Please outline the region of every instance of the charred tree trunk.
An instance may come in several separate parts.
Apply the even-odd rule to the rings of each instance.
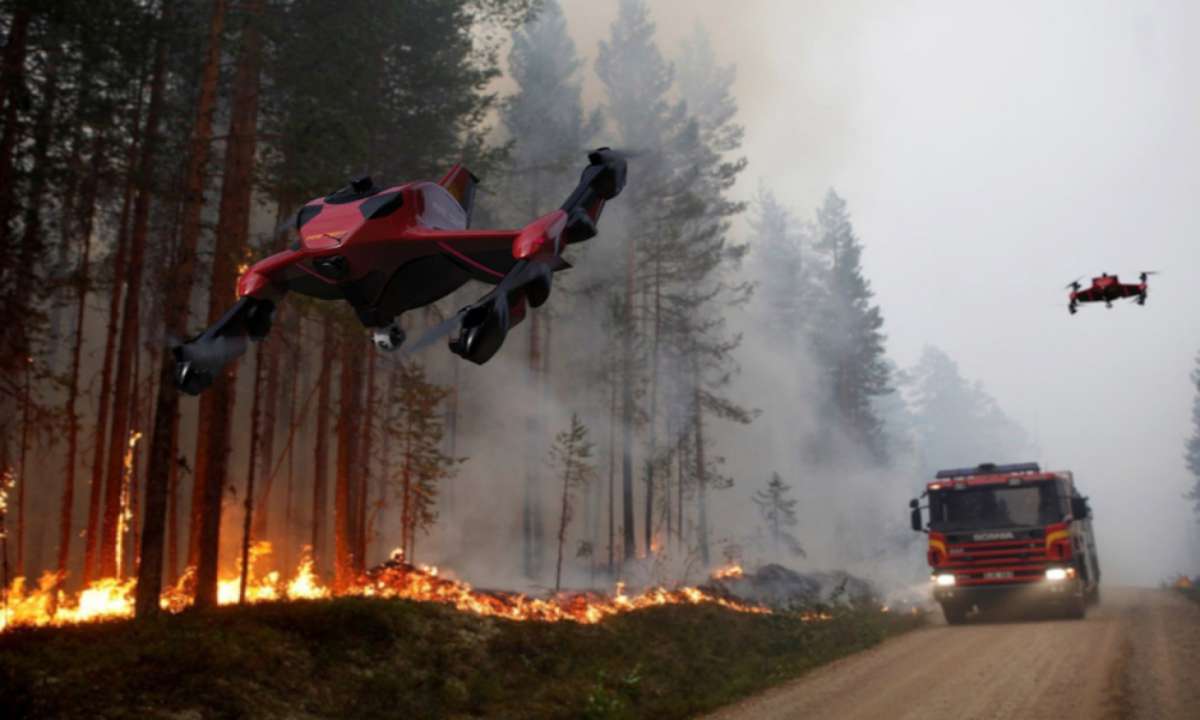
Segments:
[[[243,529],[241,548],[241,566],[238,604],[244,604],[250,566],[250,554],[252,522],[253,518],[258,445],[260,440],[260,407],[263,367],[264,346],[260,344],[257,349],[255,361],[251,417],[251,433],[248,460],[247,482],[245,491]],[[271,469],[268,462],[267,469],[268,474]]]
[[[160,357],[154,428],[151,439],[147,474],[145,511],[136,614],[142,617],[156,613],[162,582],[163,530],[166,524],[168,577],[173,583],[177,574],[177,489],[178,467],[179,394],[174,385],[174,359],[167,349]],[[186,335],[190,298],[192,293],[207,165],[209,158],[220,65],[221,42],[226,8],[226,0],[213,0],[205,61],[202,71],[196,117],[191,135],[185,172],[183,205],[180,220],[180,239],[173,263],[164,310],[164,327],[169,338],[181,338]]]
[[[246,23],[243,27],[236,74],[232,86],[233,99],[224,166],[225,170],[217,226],[208,322],[215,322],[235,296],[238,263],[245,248],[248,235],[256,149],[262,39],[259,27],[265,0],[252,0],[246,8]],[[203,485],[203,502],[199,512],[201,524],[197,562],[196,606],[201,608],[215,606],[217,601],[217,579],[222,498],[226,479],[233,410],[236,394],[237,363],[231,363],[208,391],[209,409],[206,428],[201,428],[204,451],[207,455],[204,474],[199,473],[199,456],[197,464],[197,481]]]
[[[292,544],[294,512],[294,485],[295,481],[294,464],[294,444],[289,440],[286,448],[287,458],[287,472],[285,498],[282,564],[285,569],[291,569],[291,558],[290,553]],[[300,353],[292,353],[289,365],[288,413],[289,437],[304,420],[297,417],[297,398],[300,381]],[[288,316],[293,318],[294,329],[292,335],[298,347],[304,347],[303,334],[304,324],[300,317],[294,313]]]
[[[109,577],[115,574],[117,567],[116,546],[121,514],[120,501],[124,448],[129,425],[130,406],[129,401],[132,366],[137,352],[142,272],[148,231],[152,181],[165,88],[168,38],[166,32],[173,16],[173,2],[167,0],[162,7],[160,23],[156,30],[155,52],[144,136],[136,173],[137,192],[133,212],[133,226],[130,238],[129,263],[114,393],[112,433],[110,437],[108,463],[108,478],[105,490],[103,537],[100,546],[99,571],[101,576]]]
[[[55,113],[57,109],[59,84],[58,71],[62,53],[60,44],[51,37],[51,48],[46,54],[43,87],[43,98],[34,119],[32,156],[28,190],[22,201],[25,206],[23,218],[23,230],[17,255],[17,271],[8,286],[13,293],[8,312],[16,312],[22,321],[3,329],[11,338],[8,352],[16,352],[21,358],[32,355],[34,341],[32,332],[35,316],[29,312],[35,303],[35,286],[38,276],[35,270],[47,252],[43,226],[45,197],[52,172],[50,155]],[[4,195],[12,195],[12,188],[0,182]]]
[[[704,436],[703,431],[703,415],[702,394],[697,376],[694,380],[695,385],[694,394],[694,405],[693,412],[696,472],[697,507],[697,538],[702,562],[707,569],[710,563],[710,554],[708,530],[707,484]]]
[[[24,381],[21,399],[22,427],[19,451],[20,474],[17,483],[16,555],[15,570],[17,576],[25,576],[25,558],[24,547],[26,516],[26,490],[30,476],[28,465],[30,426],[32,418],[32,358],[27,357],[24,366]]]
[[[655,489],[655,472],[657,460],[657,440],[656,436],[657,424],[659,358],[660,340],[662,329],[661,317],[662,285],[661,251],[655,251],[655,274],[653,290],[653,304],[654,314],[651,330],[653,334],[650,363],[648,434],[646,468],[646,480],[644,518],[644,544],[648,555],[652,553],[653,547]]]
[[[355,557],[356,537],[355,516],[358,503],[359,484],[356,478],[360,470],[357,455],[360,427],[358,420],[362,410],[360,402],[362,369],[361,345],[349,329],[343,330],[339,410],[337,425],[337,465],[335,495],[335,584],[338,589],[347,589],[354,580],[357,561]]]
[[[318,396],[316,437],[314,445],[313,497],[312,514],[312,531],[311,542],[314,566],[318,568],[325,542],[325,522],[327,515],[328,437],[331,391],[332,366],[334,361],[335,328],[331,317],[326,316],[324,321],[321,364],[318,382]]]
[[[623,329],[621,343],[621,361],[622,403],[621,407],[622,441],[622,510],[623,532],[623,558],[630,561],[636,557],[636,546],[633,474],[633,436],[636,410],[634,389],[635,379],[633,340],[636,326],[634,318],[636,255],[636,246],[634,238],[629,236],[626,260],[626,282],[623,312]]]
[[[60,505],[60,525],[58,554],[56,567],[60,576],[65,577],[69,562],[73,520],[74,499],[78,459],[79,419],[76,406],[78,398],[85,312],[89,285],[91,238],[103,159],[104,135],[98,132],[93,142],[91,171],[83,187],[82,212],[75,229],[79,232],[81,247],[80,259],[75,280],[76,296],[76,309],[65,415],[67,424],[68,445],[63,492]]]
[[[105,470],[112,466],[106,454],[112,433],[109,422],[110,413],[115,414],[115,402],[112,383],[118,342],[123,296],[129,268],[128,258],[130,241],[129,224],[136,186],[135,166],[142,141],[142,107],[145,94],[145,73],[139,73],[130,126],[135,134],[126,152],[126,179],[117,234],[117,246],[115,250],[107,321],[94,445],[87,531],[85,545],[84,579],[85,585],[99,573],[99,559],[103,530],[102,504],[107,502],[107,488],[105,484]]]
[[[358,464],[361,468],[361,477],[357,499],[355,524],[356,528],[355,567],[356,573],[362,573],[365,569],[368,539],[367,514],[368,499],[371,481],[372,441],[374,433],[376,405],[375,389],[376,381],[376,353],[373,348],[366,346],[367,363],[364,422],[361,431],[361,443],[358,454],[359,458]]]
[[[269,523],[271,511],[271,504],[270,500],[275,478],[272,468],[274,464],[274,444],[279,396],[279,380],[280,346],[278,342],[266,344],[265,395],[262,402],[261,455],[260,462],[265,472],[261,491],[255,502],[255,513],[253,521],[253,535],[261,540],[269,537]],[[279,227],[284,223],[289,203],[283,200],[277,202],[275,226]],[[286,235],[280,232],[278,240],[271,245],[271,252],[277,252],[283,249],[283,244],[280,240],[286,243]],[[279,322],[278,313],[275,321]]]
[[[609,437],[609,452],[608,465],[609,469],[608,490],[608,571],[610,577],[615,577],[616,571],[615,542],[615,487],[616,459],[615,455],[617,422],[618,379],[614,374],[612,378],[611,391]]]
[[[380,456],[380,470],[375,505],[372,515],[375,520],[367,530],[377,539],[383,535],[377,531],[377,526],[382,523],[383,513],[387,505],[387,490],[391,480],[391,445],[392,433],[390,429],[390,411],[396,391],[397,379],[399,375],[399,368],[394,365],[387,372],[388,377],[384,399],[384,417],[382,433],[382,446]],[[453,363],[456,368],[458,363]]]
[[[539,445],[541,436],[541,417],[540,384],[541,368],[540,321],[538,313],[530,313],[530,340],[527,373],[527,390],[532,401],[526,417],[526,466],[522,517],[523,539],[523,570],[527,578],[535,578],[541,571],[540,555],[541,551],[537,530],[538,516],[540,510],[538,478],[538,465],[543,461]]]

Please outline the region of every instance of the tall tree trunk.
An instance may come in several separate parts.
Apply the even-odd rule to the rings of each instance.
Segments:
[[[381,433],[383,445],[381,451],[379,479],[377,485],[377,493],[373,515],[376,520],[369,529],[376,539],[382,539],[382,533],[376,530],[377,525],[381,525],[383,514],[387,504],[387,490],[391,482],[391,444],[392,434],[390,426],[391,421],[390,412],[393,406],[399,372],[399,367],[394,364],[388,370],[388,377],[384,399],[384,416]],[[458,363],[453,363],[456,368]]]
[[[538,313],[530,313],[530,339],[527,372],[527,392],[530,399],[526,420],[526,463],[522,517],[523,539],[523,568],[526,578],[535,578],[541,571],[539,559],[540,549],[535,524],[539,506],[537,498],[540,489],[538,485],[538,467],[544,461],[540,450],[541,426],[541,397],[539,384],[541,373],[540,319]]]
[[[636,545],[633,476],[633,436],[636,410],[634,389],[635,379],[633,338],[636,331],[634,314],[636,258],[636,244],[632,234],[628,240],[626,259],[626,281],[623,310],[623,328],[621,341],[622,423],[622,488],[623,558],[630,561],[636,557]]]
[[[261,464],[266,473],[259,496],[256,500],[253,533],[259,539],[269,538],[269,523],[271,511],[271,495],[276,474],[271,471],[274,464],[274,443],[276,432],[277,411],[279,403],[279,380],[280,344],[276,342],[266,344],[265,395],[263,399],[263,424],[261,430]],[[289,205],[288,201],[280,200],[276,208],[276,227],[282,225],[286,218]],[[286,240],[286,235],[279,232],[279,237],[270,247],[272,252],[281,251]],[[277,314],[276,323],[280,320]]]
[[[166,31],[173,18],[173,0],[165,0],[161,11],[160,22],[155,29],[155,51],[147,116],[136,176],[138,189],[134,205],[128,274],[115,383],[112,431],[109,444],[108,479],[105,492],[104,523],[99,562],[100,574],[106,577],[114,575],[116,568],[116,538],[120,522],[120,492],[123,454],[122,450],[128,432],[129,418],[130,373],[138,347],[141,283],[148,229],[153,173],[158,141],[158,130],[165,88],[168,37]]]
[[[221,64],[221,39],[225,24],[226,0],[213,0],[208,27],[208,39],[203,68],[200,73],[200,89],[184,173],[183,194],[179,243],[172,266],[163,316],[163,324],[168,338],[181,338],[187,335],[187,321],[196,267],[196,251],[200,238],[200,216],[204,206],[204,189],[212,140],[213,122]],[[150,441],[150,458],[146,481],[146,514],[143,533],[142,564],[138,573],[138,615],[152,614],[158,610],[157,598],[162,586],[162,512],[168,512],[167,571],[170,582],[176,581],[178,556],[177,497],[179,430],[179,392],[175,389],[174,374],[175,362],[169,350],[164,350],[159,360],[158,390],[155,403],[154,431]]]
[[[699,378],[695,377],[693,381],[695,385],[694,394],[694,432],[697,492],[697,533],[701,559],[706,569],[710,563],[710,553],[708,531],[707,485],[704,435],[703,430],[703,417],[702,394],[699,384]]]
[[[618,389],[619,379],[614,372],[612,377],[611,392],[609,435],[609,452],[608,465],[609,469],[608,488],[608,570],[610,577],[615,577],[616,569],[615,544],[616,540],[615,531],[615,484],[616,462],[615,452],[617,429]]]
[[[569,503],[569,484],[572,467],[572,460],[568,458],[564,469],[563,478],[559,524],[557,536],[557,555],[555,577],[555,594],[561,590],[561,583],[563,555],[570,510]]]
[[[356,528],[355,569],[356,573],[362,573],[365,569],[367,553],[367,508],[371,482],[372,442],[375,424],[376,400],[376,350],[367,343],[360,341],[360,347],[364,347],[367,358],[364,422],[361,431],[361,443],[358,453],[361,472],[357,501],[355,524]]]
[[[3,109],[3,129],[0,135],[0,186],[7,190],[0,194],[0,247],[9,247],[8,233],[14,207],[13,178],[13,156],[19,131],[18,122],[18,94],[23,90],[28,39],[28,28],[32,17],[33,3],[28,1],[16,3],[2,57],[0,61],[0,105]],[[0,279],[5,277],[11,260],[3,259],[0,263]],[[1,257],[8,253],[0,253]]]
[[[80,425],[76,406],[78,396],[87,295],[89,286],[91,237],[101,172],[104,159],[104,134],[97,133],[93,142],[90,173],[83,186],[82,211],[78,222],[73,224],[75,230],[79,232],[81,246],[80,259],[75,280],[76,292],[76,309],[65,415],[67,424],[68,446],[63,491],[60,505],[58,553],[56,567],[60,577],[65,577],[69,562],[73,520],[74,498],[78,460],[78,440]]]
[[[58,73],[62,52],[61,47],[51,36],[51,47],[46,56],[45,77],[43,83],[43,98],[34,121],[30,179],[28,190],[22,200],[25,207],[23,218],[23,231],[17,254],[18,271],[8,286],[13,289],[11,309],[23,308],[20,314],[26,320],[4,330],[13,336],[8,351],[25,356],[32,354],[33,339],[30,332],[34,321],[28,311],[35,302],[37,275],[35,269],[47,253],[43,226],[45,198],[52,173],[50,153],[59,87]],[[0,181],[0,187],[6,188],[3,194],[12,195],[11,188]]]
[[[644,516],[644,544],[648,555],[653,552],[655,485],[655,472],[657,460],[657,440],[656,436],[657,424],[659,360],[660,340],[662,329],[662,313],[661,309],[662,297],[662,268],[661,251],[655,251],[655,273],[653,291],[653,303],[654,315],[650,329],[653,335],[650,362],[650,370],[648,432],[646,468],[646,482]]]
[[[133,181],[131,176],[126,186],[117,238],[117,245],[114,256],[112,285],[110,293],[105,345],[101,373],[101,383],[98,400],[97,418],[93,443],[93,458],[88,510],[88,520],[85,544],[84,579],[85,584],[95,578],[98,571],[98,550],[100,545],[101,527],[100,510],[105,488],[104,483],[109,431],[109,416],[113,405],[112,390],[112,381],[118,334],[121,304],[126,274],[128,269],[126,259],[128,248],[127,220],[132,200]],[[131,145],[129,166],[132,165],[135,144]],[[135,114],[135,127],[140,126],[140,121]]]
[[[677,546],[681,551],[685,549],[685,528],[684,497],[686,454],[686,441],[687,433],[686,429],[681,428],[677,438],[677,475],[676,482],[677,504]],[[686,423],[686,418],[681,417],[681,422]]]
[[[102,528],[101,505],[106,501],[105,470],[111,465],[105,451],[110,447],[109,437],[112,433],[109,422],[110,413],[115,413],[112,381],[118,343],[123,294],[129,269],[127,259],[130,244],[129,223],[132,211],[136,186],[135,166],[142,141],[142,116],[145,87],[144,73],[139,73],[130,126],[134,133],[126,153],[126,178],[114,257],[105,342],[94,444],[87,531],[85,545],[84,580],[85,585],[99,574],[99,553],[102,542]]]
[[[25,561],[24,546],[26,519],[26,491],[30,478],[30,473],[28,468],[30,428],[32,417],[32,358],[26,358],[24,365],[24,379],[21,404],[22,424],[19,453],[20,473],[17,480],[16,563],[16,576],[25,576]]]
[[[323,553],[325,541],[325,522],[327,514],[328,429],[329,425],[332,367],[334,360],[334,350],[336,346],[334,324],[331,316],[325,315],[323,326],[321,365],[318,381],[318,397],[316,435],[314,447],[313,494],[311,526],[311,542],[314,567],[318,567]]]
[[[179,433],[180,417],[178,411],[173,414],[171,430],[172,442],[170,451],[167,498],[165,580],[168,585],[176,585],[179,576],[179,484],[181,465],[185,460],[179,455]],[[148,518],[144,525],[143,543],[145,546],[147,536],[155,530],[152,519]],[[151,501],[157,502],[151,492],[151,482],[148,470],[147,511],[151,512]],[[147,548],[142,549],[143,563],[153,563],[153,551],[146,553]],[[157,413],[154,431],[158,431]]]
[[[238,265],[247,242],[256,151],[262,41],[260,25],[265,0],[252,0],[246,8],[246,22],[243,28],[236,72],[232,87],[233,96],[216,235],[208,321],[214,323],[234,298]],[[208,401],[207,426],[200,428],[205,459],[204,472],[200,472],[199,453],[197,460],[197,481],[203,484],[203,502],[199,514],[201,521],[198,548],[195,605],[200,608],[216,606],[217,599],[218,563],[220,540],[221,504],[226,480],[233,411],[236,395],[237,364],[232,362],[203,398]]]
[[[283,540],[282,566],[286,571],[291,568],[291,550],[293,533],[295,468],[294,467],[294,443],[289,441],[286,448],[287,475],[286,480]],[[289,434],[294,433],[303,418],[297,418],[297,398],[300,381],[300,353],[290,353],[288,400],[288,416]],[[304,323],[298,314],[292,313],[288,317],[292,319],[292,336],[298,347],[304,347],[303,334]]]
[[[361,344],[350,328],[344,328],[342,340],[342,363],[340,385],[340,410],[337,423],[337,467],[335,493],[335,586],[341,590],[348,588],[354,580],[357,563],[355,556],[356,539],[355,512],[358,505],[359,484],[356,478],[360,470],[357,454],[360,429],[362,362]]]
[[[256,352],[254,372],[251,418],[251,433],[248,460],[247,482],[245,491],[243,529],[241,549],[241,567],[239,589],[239,604],[245,604],[246,591],[250,568],[250,550],[252,535],[252,521],[254,509],[256,470],[258,466],[257,457],[258,445],[260,441],[260,406],[262,385],[264,345],[259,344]],[[269,474],[271,470],[269,460],[265,469]]]

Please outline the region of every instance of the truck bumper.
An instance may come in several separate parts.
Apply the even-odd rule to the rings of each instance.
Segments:
[[[1020,604],[1041,605],[1067,605],[1080,597],[1083,590],[1081,582],[1076,578],[1062,581],[1041,581],[1030,583],[996,584],[969,586],[935,587],[933,591],[934,600],[942,604],[961,604],[967,606],[975,605],[982,609],[995,606]]]

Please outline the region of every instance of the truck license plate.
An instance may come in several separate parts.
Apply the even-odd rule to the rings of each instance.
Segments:
[[[984,572],[984,579],[1008,579],[1013,577],[1014,573],[1011,571],[995,571],[991,572]]]

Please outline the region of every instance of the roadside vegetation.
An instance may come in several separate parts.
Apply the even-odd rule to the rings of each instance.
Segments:
[[[73,627],[17,630],[0,637],[0,691],[7,717],[104,718],[412,718],[417,717],[682,718],[713,709],[920,625],[921,616],[880,612],[876,609],[828,609],[831,619],[814,621],[796,613],[753,615],[707,606],[662,607],[616,616],[600,624],[515,622],[464,614],[436,604],[344,597],[337,600],[268,604],[157,618],[147,622],[112,622]]]

